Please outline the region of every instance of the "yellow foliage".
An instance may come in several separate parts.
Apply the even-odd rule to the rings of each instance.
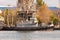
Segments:
[[[48,23],[50,21],[50,17],[55,14],[50,10],[46,4],[45,4],[41,6],[39,10],[37,10],[37,16],[41,21],[42,19],[42,22]]]

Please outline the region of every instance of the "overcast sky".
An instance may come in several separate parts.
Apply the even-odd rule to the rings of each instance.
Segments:
[[[8,6],[6,5],[16,6],[17,2],[17,0],[0,0],[0,6]],[[46,4],[50,7],[55,7],[59,6],[58,3],[59,3],[58,0],[44,0]]]
[[[17,0],[0,0],[0,6],[8,6],[6,5],[16,6]]]
[[[59,7],[59,0],[44,0],[45,3],[50,7]]]

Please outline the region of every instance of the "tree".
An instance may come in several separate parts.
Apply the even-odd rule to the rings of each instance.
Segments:
[[[17,10],[12,9],[11,12],[11,19],[12,23],[10,24],[15,25],[16,24],[17,16],[17,11],[16,13]]]
[[[37,0],[37,5],[42,6],[44,4],[43,0]]]
[[[4,14],[5,24],[7,24],[7,21],[8,9],[6,9]]]
[[[39,24],[41,24],[43,22],[38,18],[37,17],[38,23]]]
[[[51,16],[51,21],[52,21],[54,25],[58,25],[59,19],[55,16]]]
[[[59,19],[54,19],[53,22],[54,25],[57,25],[59,21],[57,20]]]

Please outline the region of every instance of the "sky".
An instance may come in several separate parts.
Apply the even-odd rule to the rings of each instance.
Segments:
[[[15,6],[17,5],[17,0],[0,0],[0,7],[3,6],[8,6],[6,5]]]
[[[59,0],[44,0],[45,3],[50,7],[59,7]]]
[[[6,5],[15,6],[17,5],[17,0],[0,0],[0,7],[3,6],[8,6]],[[59,7],[58,3],[60,2],[57,0],[44,0],[45,3],[50,7]]]

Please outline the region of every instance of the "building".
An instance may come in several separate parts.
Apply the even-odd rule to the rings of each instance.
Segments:
[[[19,12],[20,19],[22,17],[23,20],[24,18],[30,20],[30,19],[35,12],[36,14],[36,6],[34,2],[34,0],[18,0],[18,2],[17,6],[19,10],[18,12]]]
[[[36,20],[36,5],[35,0],[18,0],[17,6],[18,10],[18,17],[19,21],[24,23],[24,22],[28,21],[29,22],[33,21],[32,24],[34,21],[35,19],[35,23],[36,22],[35,18]]]

